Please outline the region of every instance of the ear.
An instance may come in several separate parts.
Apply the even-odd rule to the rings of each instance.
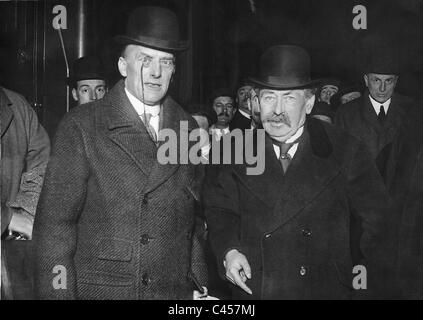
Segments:
[[[306,101],[306,114],[310,114],[313,108],[315,101],[316,97],[317,96],[313,95]]]
[[[72,95],[74,100],[77,101],[78,101],[78,99],[77,92],[75,88],[73,88],[72,91]]]
[[[369,82],[368,76],[366,73],[364,76],[364,79],[366,87],[368,87],[368,80]]]
[[[123,77],[127,77],[127,63],[124,57],[119,57],[118,64],[118,68],[120,73]]]

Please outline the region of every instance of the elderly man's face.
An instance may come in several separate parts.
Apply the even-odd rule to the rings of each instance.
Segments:
[[[230,97],[225,96],[221,96],[214,99],[213,104],[213,109],[215,110],[218,119],[216,125],[219,127],[227,127],[232,119],[234,115],[236,109],[235,108],[233,99]]]
[[[320,95],[320,100],[328,104],[330,104],[330,98],[338,92],[338,87],[333,85],[325,85],[324,87],[323,85]]]
[[[394,91],[397,81],[398,77],[395,75],[386,75],[380,74],[370,73],[363,76],[367,87],[372,98],[378,102],[383,103],[390,99]]]
[[[311,94],[307,95],[307,90],[279,90],[261,89],[259,95],[261,118],[263,127],[270,136],[274,139],[283,142],[293,136],[304,123],[306,118],[306,114],[310,113],[313,107],[315,96]]]
[[[238,105],[238,108],[241,109],[249,114],[251,114],[251,110],[249,109],[248,102],[249,94],[252,88],[252,86],[246,85],[241,87],[237,90],[237,96],[236,101]]]
[[[125,77],[125,86],[128,91],[147,105],[156,105],[160,103],[166,94],[173,74],[175,70],[175,60],[173,54],[145,47],[137,45],[128,45],[125,51],[124,57],[120,57],[118,65],[121,75]]]
[[[100,79],[90,79],[84,80],[77,81],[76,88],[72,89],[72,95],[75,101],[77,101],[78,105],[86,104],[87,103],[103,98],[107,91],[106,84],[104,80]]]

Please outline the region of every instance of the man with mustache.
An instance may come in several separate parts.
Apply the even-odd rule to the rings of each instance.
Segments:
[[[367,290],[356,291],[371,294],[379,292],[380,277],[387,276],[389,255],[385,255],[385,233],[384,219],[387,196],[383,183],[372,160],[363,143],[327,123],[311,118],[306,121],[306,115],[311,112],[315,99],[314,90],[315,82],[310,79],[310,57],[302,47],[281,45],[269,48],[260,58],[260,76],[251,78],[257,87],[257,101],[265,134],[265,139],[246,146],[255,152],[259,143],[265,143],[265,169],[262,175],[247,175],[248,163],[224,165],[207,177],[204,189],[204,206],[209,228],[209,237],[222,277],[232,283],[232,297],[236,299],[350,299],[354,294],[352,274],[355,265],[363,265],[367,271]],[[361,229],[357,231],[350,228],[352,216],[360,222]]]
[[[214,91],[210,99],[213,109],[217,115],[217,122],[211,126],[209,131],[213,139],[220,141],[223,136],[231,132],[229,125],[235,113],[236,108],[231,90],[224,88],[220,88]]]
[[[139,7],[130,14],[126,35],[117,36],[116,41],[124,47],[117,63],[122,78],[103,99],[77,107],[65,116],[59,127],[40,200],[39,213],[34,225],[34,239],[36,243],[36,281],[37,297],[43,299],[161,299],[193,299],[194,283],[199,286],[206,277],[193,276],[193,272],[205,270],[201,258],[201,248],[196,227],[195,207],[198,200],[202,167],[189,164],[161,164],[157,158],[158,149],[164,142],[160,138],[162,129],[172,130],[179,141],[181,135],[198,127],[194,119],[167,94],[175,70],[176,54],[188,49],[188,43],[180,38],[178,20],[175,12],[159,7]],[[55,285],[55,278],[61,275],[61,285]],[[60,275],[55,269],[60,266]]]

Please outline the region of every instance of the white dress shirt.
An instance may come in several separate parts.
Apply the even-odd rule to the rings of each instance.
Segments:
[[[378,102],[371,97],[371,95],[369,95],[370,101],[377,115],[379,115],[381,108],[382,104],[383,105],[385,112],[386,115],[387,113],[391,102],[391,98],[386,101],[383,103]]]
[[[209,133],[219,142],[222,137],[223,136],[229,133],[230,133],[230,131],[229,126],[223,129],[215,127],[215,125],[212,125],[209,130]]]
[[[151,114],[151,117],[149,123],[153,128],[155,130],[156,136],[158,138],[160,118],[159,116],[161,107],[160,105],[156,105],[152,106],[146,105],[137,98],[134,96],[125,88],[125,92],[132,105],[143,122],[144,122],[143,115],[144,117],[144,109],[146,114],[147,113]]]
[[[303,134],[304,130],[304,126],[301,126],[294,135],[285,142],[286,143],[288,144],[293,142],[296,140]],[[298,142],[294,144],[291,147],[288,152],[292,160],[297,151],[299,143]],[[277,159],[279,159],[280,155],[280,147],[274,144],[273,146]]]
[[[237,110],[246,118],[251,119],[251,115],[240,109]]]

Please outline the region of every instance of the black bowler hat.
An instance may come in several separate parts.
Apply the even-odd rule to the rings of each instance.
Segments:
[[[188,42],[181,39],[178,20],[175,13],[167,9],[160,7],[147,6],[143,7],[139,7],[132,12],[129,18],[125,35],[120,35],[115,37],[115,41],[121,44],[132,44],[144,46],[154,49],[173,52],[174,51],[185,51],[188,47]]]
[[[309,54],[301,47],[290,45],[279,45],[268,48],[260,59],[260,75],[257,77],[250,77],[251,81],[259,86],[267,88],[284,90],[293,89],[297,89],[315,87],[318,85],[317,81],[311,79],[310,73],[311,65]]]
[[[74,61],[70,76],[67,80],[69,85],[76,86],[77,81],[86,80],[97,79],[106,80],[105,71],[104,73],[104,68],[101,63],[100,59],[94,56],[85,56],[87,57],[82,57]]]

